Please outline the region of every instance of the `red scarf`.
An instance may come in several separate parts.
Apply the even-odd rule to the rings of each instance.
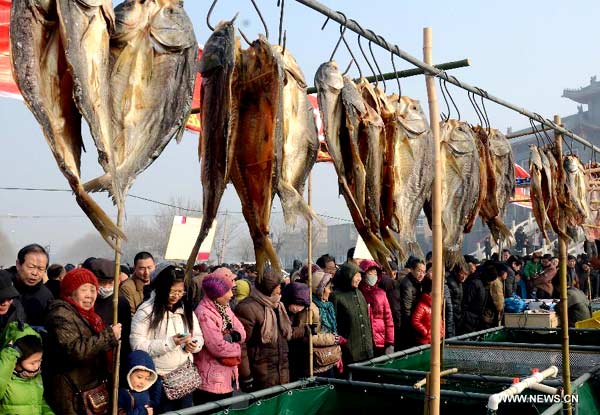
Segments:
[[[96,314],[94,308],[87,310],[84,309],[79,305],[70,297],[62,298],[73,306],[77,311],[90,325],[92,329],[96,334],[100,333],[106,328],[104,322],[100,316]]]

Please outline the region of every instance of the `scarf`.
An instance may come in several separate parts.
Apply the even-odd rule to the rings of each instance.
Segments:
[[[88,310],[85,310],[78,305],[71,297],[67,297],[62,299],[64,300],[74,307],[77,311],[90,325],[93,331],[97,334],[101,333],[106,327],[101,317],[95,312],[94,307]]]
[[[279,330],[287,341],[291,338],[292,330],[290,321],[284,306],[280,301],[279,297],[269,297],[265,295],[257,289],[252,289],[250,296],[252,298],[260,304],[264,306],[264,322],[261,328],[261,340],[263,344],[273,344],[277,343]],[[275,312],[276,308],[278,311],[278,317]],[[277,330],[276,324],[279,329]]]
[[[221,316],[223,320],[223,327],[222,332],[224,333],[228,333],[233,329],[233,325],[232,321],[227,312],[228,305],[224,306],[213,300],[213,303]]]
[[[323,301],[313,296],[313,303],[318,307],[320,315],[321,329],[324,332],[335,334],[337,334],[337,326],[335,310],[334,306],[331,302],[327,301]]]

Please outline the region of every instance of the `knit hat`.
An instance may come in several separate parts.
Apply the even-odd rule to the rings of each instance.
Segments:
[[[14,286],[12,281],[12,277],[10,273],[5,270],[0,270],[0,300],[11,299],[18,297],[19,293]]]
[[[261,292],[267,296],[271,296],[273,291],[281,282],[281,278],[280,274],[270,269],[264,272],[262,278],[256,282],[256,288]]]
[[[226,280],[218,276],[215,276],[214,273],[206,276],[202,281],[202,288],[205,294],[209,299],[214,300],[226,294],[232,287],[228,284]]]
[[[300,269],[299,274],[299,282],[307,282],[308,280],[308,265],[305,265]],[[313,274],[317,272],[322,270],[318,265],[314,264],[312,264],[312,272]]]
[[[236,300],[239,302],[249,296],[251,289],[251,282],[245,279],[239,279],[235,282],[236,288]]]
[[[94,285],[98,290],[98,281],[95,275],[90,271],[84,268],[76,268],[65,275],[60,284],[60,294],[62,299],[67,298],[71,296],[73,292],[83,285],[87,283]]]
[[[215,276],[221,278],[230,282],[230,288],[232,287],[236,278],[235,274],[228,268],[224,267],[220,267],[215,270],[210,274],[209,275]]]
[[[309,298],[309,287],[305,284],[297,282],[293,282],[285,286],[282,292],[282,297],[281,301],[286,305],[296,304],[297,305],[301,305],[306,307],[310,305]]]
[[[312,275],[312,291],[315,296],[320,299],[322,298],[325,287],[330,283],[333,277],[330,274],[319,271]]]
[[[98,280],[114,280],[115,262],[112,260],[101,258],[95,258],[85,262],[82,267],[89,270],[94,273],[94,274]]]

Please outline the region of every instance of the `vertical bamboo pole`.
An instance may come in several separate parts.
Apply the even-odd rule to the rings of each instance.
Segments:
[[[571,383],[569,345],[568,310],[567,289],[567,253],[568,245],[565,238],[559,236],[559,261],[560,305],[560,316],[562,331],[562,374],[564,389],[564,394],[568,397],[563,404],[563,414],[572,415],[572,408],[570,399],[571,393]],[[562,155],[562,134],[555,130],[555,139],[558,155],[558,169],[563,170]],[[555,114],[554,121],[557,125],[561,125],[561,117]],[[564,215],[560,215],[560,224],[561,228],[565,227]],[[564,171],[558,175],[564,178]]]
[[[120,265],[121,261],[121,238],[117,238],[115,244],[115,258],[114,283],[113,306],[113,325],[118,324],[118,312],[119,290]],[[120,357],[121,345],[121,340],[119,340],[113,359],[114,363],[113,368],[113,379],[112,402],[112,414],[117,415],[118,411],[118,400],[119,378]],[[124,203],[120,203],[116,205],[118,209],[117,220],[117,227],[123,231]]]
[[[228,210],[226,210],[225,215],[223,231],[221,247],[221,250],[219,256],[219,265],[224,263],[224,254],[227,235],[228,215]]]
[[[309,296],[308,319],[308,323],[311,329],[311,333],[309,336],[309,374],[311,378],[314,375],[313,362],[313,348],[312,325],[313,324],[311,307],[312,305],[312,238],[312,218],[307,219],[308,258],[308,278]],[[312,171],[308,177],[308,206],[312,207]]]
[[[439,110],[438,106],[434,76],[426,75],[426,83],[429,107],[429,117],[434,140],[434,164],[435,172],[432,192],[433,206],[432,220],[433,242],[433,268],[432,301],[430,372],[430,382],[429,393],[426,398],[429,402],[429,415],[440,415],[440,345],[441,307],[443,276],[442,237],[441,215],[442,211],[442,166],[440,142]],[[423,45],[424,60],[427,64],[432,64],[432,28],[424,28],[423,35],[424,47]]]

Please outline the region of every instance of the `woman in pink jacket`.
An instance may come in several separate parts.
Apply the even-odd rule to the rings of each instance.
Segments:
[[[204,347],[201,352],[195,355],[194,363],[198,369],[202,382],[200,389],[194,393],[194,401],[196,405],[229,397],[232,395],[233,390],[238,388],[238,365],[241,360],[241,343],[245,340],[246,334],[243,326],[229,306],[229,302],[233,295],[232,291],[233,281],[231,276],[219,269],[205,277],[202,282],[202,288],[205,294],[195,311],[201,329],[204,336]]]
[[[382,275],[382,271],[379,265],[373,260],[365,260],[361,262],[360,267],[363,272],[363,278],[360,283],[359,288],[366,300],[369,306],[369,316],[371,321],[372,333],[374,345],[374,352],[375,356],[380,356],[384,354],[390,354],[394,352],[394,324],[390,306],[385,291],[378,287]]]

